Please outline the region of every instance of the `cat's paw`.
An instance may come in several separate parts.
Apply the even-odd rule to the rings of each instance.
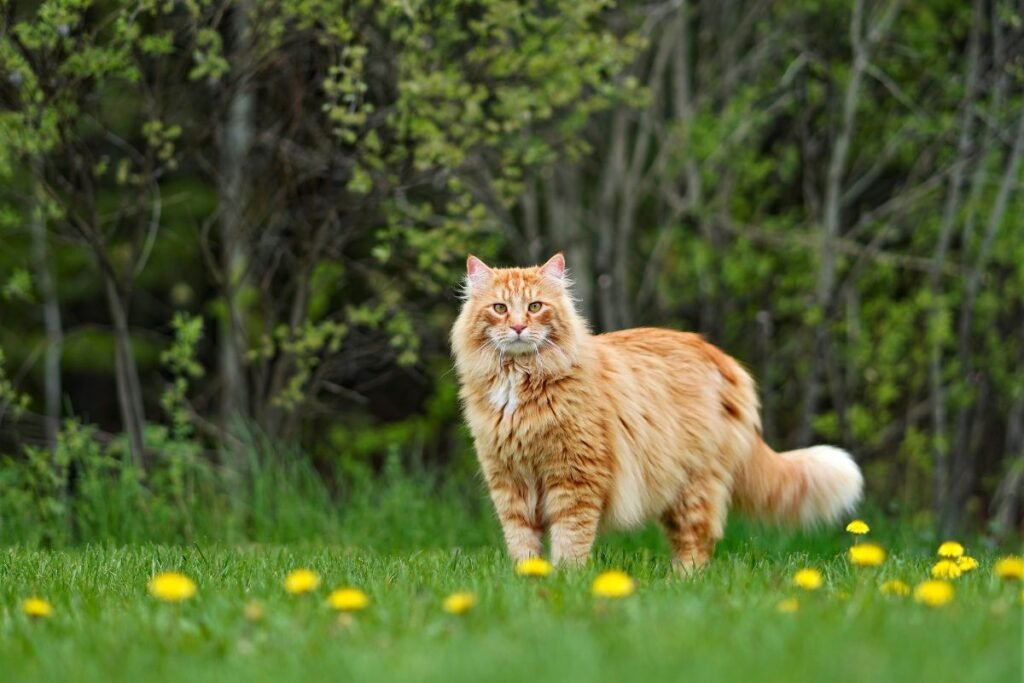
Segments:
[[[571,556],[553,557],[552,561],[555,566],[561,569],[578,569],[584,567],[588,560],[588,556],[585,555],[581,556]]]
[[[676,575],[686,579],[693,578],[701,574],[706,569],[708,564],[706,560],[702,561],[694,558],[677,558],[672,561],[673,569]]]

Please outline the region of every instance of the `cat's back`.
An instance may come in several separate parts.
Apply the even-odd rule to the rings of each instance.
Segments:
[[[652,359],[687,359],[704,360],[713,362],[731,360],[716,347],[705,341],[700,334],[663,328],[641,327],[600,334],[595,337],[599,344],[614,353],[641,358],[646,357]]]
[[[719,375],[728,385],[739,386],[749,385],[751,381],[748,374],[737,361],[706,340],[699,334],[668,329],[643,327],[623,330],[598,335],[593,338],[601,349],[607,363],[640,379],[652,373],[666,373],[678,379],[682,375],[691,375],[695,379],[708,373]]]
[[[689,353],[703,345],[707,344],[699,334],[674,330],[665,328],[645,327],[638,327],[600,334],[595,336],[596,340],[606,347],[637,354],[660,355],[667,353]]]

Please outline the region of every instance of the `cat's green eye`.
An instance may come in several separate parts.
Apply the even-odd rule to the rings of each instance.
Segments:
[[[493,309],[496,313],[503,314],[507,312],[507,306],[501,303],[497,303],[493,305]]]
[[[539,302],[534,302],[529,304],[528,309],[529,313],[536,313],[540,311],[543,305]]]

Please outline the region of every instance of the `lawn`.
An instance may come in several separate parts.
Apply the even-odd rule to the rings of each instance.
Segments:
[[[853,568],[843,552],[852,540],[841,529],[796,535],[733,524],[710,569],[689,581],[672,575],[663,543],[652,530],[604,538],[590,567],[537,579],[517,577],[495,543],[417,550],[331,544],[88,547],[57,551],[10,548],[0,551],[0,670],[5,681],[207,681],[254,680],[507,681],[511,682],[633,680],[714,681],[1021,681],[1023,676],[1021,582],[998,580],[991,571],[997,551],[969,548],[982,566],[955,581],[955,600],[939,609],[916,604],[912,597],[885,597],[877,591],[881,581],[898,577],[912,586],[927,577],[935,552],[921,544],[877,538],[890,552],[880,568]],[[182,604],[162,604],[146,593],[147,579],[160,570],[180,570],[197,581],[198,595]],[[622,600],[601,600],[589,594],[593,577],[607,568],[623,569],[636,579],[636,594]],[[324,604],[330,588],[346,585],[358,586],[371,596],[371,606],[354,616],[339,616]],[[293,596],[283,591],[283,576],[296,567],[309,567],[323,578],[312,594]],[[440,607],[445,596],[460,589],[474,592],[478,604],[463,616],[447,614]],[[50,618],[31,619],[20,612],[20,600],[33,593],[48,599],[56,609]],[[815,566],[824,574],[824,586],[807,593],[790,584],[795,570]],[[779,612],[778,603],[794,596],[800,605],[794,613]],[[258,602],[261,618],[245,612]],[[387,538],[386,530],[376,529],[374,539]]]

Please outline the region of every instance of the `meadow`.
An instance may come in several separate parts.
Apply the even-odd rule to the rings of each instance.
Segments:
[[[672,573],[666,545],[655,528],[603,536],[588,567],[539,577],[519,577],[500,547],[500,534],[482,498],[467,501],[406,487],[338,518],[332,538],[268,544],[202,541],[189,545],[139,543],[43,549],[14,545],[0,551],[0,669],[7,681],[226,681],[235,680],[506,681],[699,680],[818,681],[1016,681],[1023,675],[1021,582],[994,575],[996,558],[1010,551],[961,539],[980,567],[953,580],[953,601],[933,608],[910,596],[882,595],[880,584],[897,578],[912,587],[925,580],[938,557],[931,536],[905,520],[893,521],[863,510],[873,529],[858,539],[839,526],[795,533],[733,520],[709,570],[687,580]],[[162,602],[146,592],[151,576],[162,571],[179,571],[196,582],[196,595],[179,603]],[[634,579],[635,592],[617,599],[592,595],[592,580],[605,569],[621,569]],[[370,598],[366,609],[339,613],[325,603],[331,589],[356,586]],[[888,549],[880,567],[856,567],[849,561],[848,548],[863,537]],[[295,596],[284,589],[285,576],[296,568],[309,568],[321,579],[315,589]],[[444,599],[454,592],[471,592],[476,603],[462,615],[445,612]],[[32,618],[22,612],[22,600],[35,594],[53,605],[51,616]],[[794,586],[793,575],[804,567],[820,570],[823,584],[814,591]],[[400,515],[404,498],[412,515]]]
[[[1007,1],[463,0],[452,2],[317,0],[0,0],[0,683],[47,681],[572,681],[1024,681],[1024,583],[996,575],[997,561],[1024,549],[1024,3]],[[812,531],[786,531],[733,519],[710,567],[692,579],[677,576],[658,528],[602,536],[588,566],[527,579],[508,561],[462,417],[449,340],[469,253],[494,264],[529,266],[564,251],[579,309],[597,333],[648,326],[698,332],[749,368],[760,390],[764,439],[780,450],[832,442],[856,454],[870,501],[855,513],[872,527],[862,538],[846,533],[848,518]],[[953,595],[931,607],[914,596],[953,537],[979,565],[948,583]],[[627,573],[632,590],[618,598],[593,595],[594,579],[610,569]],[[163,571],[183,574],[180,603],[153,596],[148,585]],[[327,601],[332,590],[347,585],[368,598],[363,610],[338,613]],[[297,568],[316,573],[317,587],[289,594],[284,579]],[[854,566],[852,544],[885,548],[876,566]],[[476,602],[461,615],[444,611],[445,598],[464,591]],[[907,585],[902,596],[879,591],[895,579]]]

